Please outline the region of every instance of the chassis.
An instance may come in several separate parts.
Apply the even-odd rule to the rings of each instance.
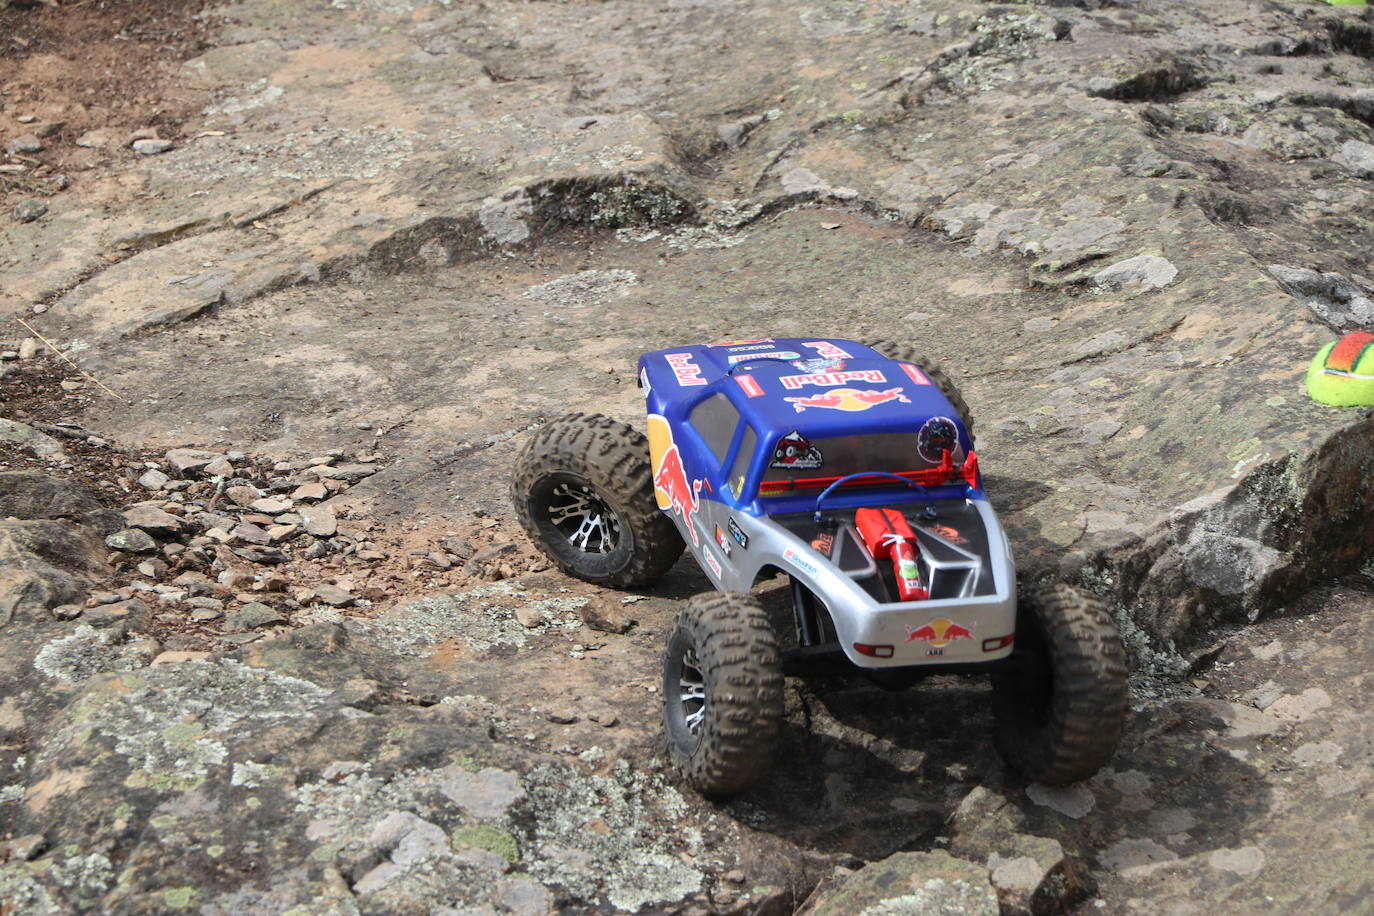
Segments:
[[[939,367],[897,343],[801,338],[769,339],[666,349],[641,356],[638,375],[646,396],[648,436],[604,416],[573,414],[545,425],[527,442],[518,459],[512,494],[519,520],[542,550],[567,573],[601,585],[633,589],[653,584],[688,548],[717,591],[687,601],[668,637],[663,669],[664,721],[674,757],[693,786],[709,794],[728,794],[748,788],[766,773],[781,721],[783,674],[857,668],[887,686],[902,687],[929,673],[983,672],[992,676],[996,746],[1006,761],[1032,779],[1060,784],[1088,777],[1109,760],[1123,730],[1127,699],[1124,653],[1114,624],[1099,600],[1060,584],[1018,596],[1010,545],[982,487],[967,405]],[[751,588],[781,572],[790,578],[797,647],[785,651]]]

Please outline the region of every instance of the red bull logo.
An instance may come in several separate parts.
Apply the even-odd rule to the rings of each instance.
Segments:
[[[814,342],[806,342],[802,345],[813,349],[822,357],[833,359],[847,359],[852,358],[848,352],[832,342],[828,341],[816,341]]]
[[[886,383],[887,379],[880,370],[853,370],[847,371],[824,372],[800,375],[783,376],[780,380],[784,388],[794,390],[808,385],[824,387],[840,385],[850,382],[869,382],[879,384]]]
[[[967,628],[944,618],[938,618],[918,628],[907,627],[907,642],[922,641],[934,648],[940,649],[960,639],[972,640],[977,626],[976,622]]]
[[[809,408],[821,408],[834,409],[852,412],[869,410],[871,407],[890,402],[910,403],[900,387],[895,387],[883,390],[864,390],[845,388],[810,396],[792,397],[785,398],[799,414]]]
[[[699,480],[689,484],[678,447],[673,443],[665,452],[654,474],[655,495],[661,508],[670,508],[683,519],[694,546],[699,546],[695,517],[699,508],[699,493],[705,481]]]
[[[671,353],[665,355],[665,359],[671,368],[679,385],[684,386],[697,386],[707,384],[707,380],[701,377],[701,368],[694,363],[690,353]]]

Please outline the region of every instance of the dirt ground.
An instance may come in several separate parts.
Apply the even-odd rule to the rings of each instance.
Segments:
[[[79,186],[84,172],[134,157],[128,143],[137,130],[166,139],[180,139],[186,119],[199,111],[204,97],[167,80],[169,75],[187,59],[208,49],[207,35],[218,23],[204,0],[50,0],[45,4],[21,3],[0,9],[0,153],[18,137],[33,134],[42,142],[42,150],[11,155],[9,160],[38,166],[23,175],[0,173],[0,205],[17,195],[49,195],[60,189],[54,177],[62,175]],[[109,133],[108,144],[102,148],[77,146],[77,139],[97,129]]]

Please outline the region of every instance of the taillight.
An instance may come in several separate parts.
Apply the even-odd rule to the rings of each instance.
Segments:
[[[893,645],[872,645],[860,643],[853,643],[854,649],[861,654],[879,658],[889,658],[893,656],[894,650]]]
[[[999,637],[982,640],[982,652],[992,652],[1000,650],[1012,644],[1014,640],[1014,633]]]

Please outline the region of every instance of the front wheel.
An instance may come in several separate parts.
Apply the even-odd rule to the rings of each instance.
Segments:
[[[692,597],[683,608],[668,639],[663,668],[664,720],[672,756],[690,784],[705,795],[736,794],[758,782],[768,770],[783,715],[783,680],[779,649],[768,619],[758,601],[749,595],[712,593]]]
[[[630,426],[601,415],[571,414],[548,423],[533,435],[518,455],[511,496],[520,523],[545,554],[567,573],[595,584],[624,588],[647,586],[658,580],[673,565],[685,547],[672,521],[658,509],[654,495],[647,439]]]
[[[1042,588],[1023,600],[1018,610],[1014,651],[1008,667],[992,676],[995,745],[1006,762],[1030,779],[1060,786],[1090,777],[1110,760],[1124,731],[1128,701],[1124,647],[1105,605],[1097,598],[1063,584]]]

